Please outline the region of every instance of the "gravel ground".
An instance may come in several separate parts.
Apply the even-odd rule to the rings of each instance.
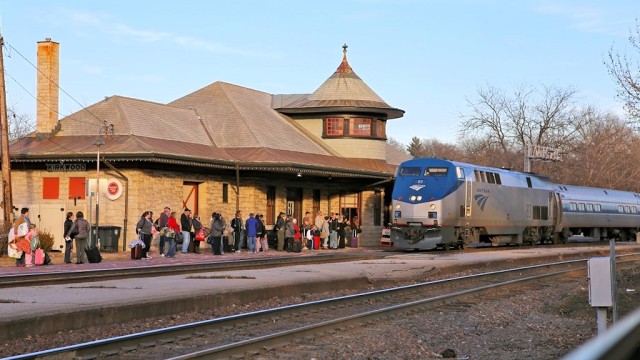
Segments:
[[[535,291],[523,290],[510,290],[509,294],[491,294],[442,307],[419,314],[413,314],[392,320],[379,321],[373,325],[345,330],[314,339],[304,344],[292,344],[255,357],[263,359],[415,359],[441,358],[447,351],[451,357],[475,359],[558,359],[596,334],[595,310],[589,306],[587,293],[588,285],[586,278],[582,276],[568,281],[556,281]],[[231,306],[204,312],[184,313],[162,318],[152,318],[107,326],[58,333],[46,336],[35,336],[22,341],[13,341],[2,344],[0,351],[2,357],[110,337],[258,309],[254,303],[249,308]],[[640,303],[640,270],[631,268],[619,271],[619,317],[635,309]],[[349,291],[305,295],[286,299],[274,298],[260,303],[262,309],[352,293],[366,289],[354,289]],[[638,292],[630,292],[626,290],[634,288]]]

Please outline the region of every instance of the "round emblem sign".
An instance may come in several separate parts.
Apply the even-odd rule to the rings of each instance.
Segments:
[[[123,187],[121,183],[118,179],[112,178],[113,179],[108,179],[107,184],[105,191],[105,196],[110,200],[115,200],[119,198],[122,194],[123,190]]]

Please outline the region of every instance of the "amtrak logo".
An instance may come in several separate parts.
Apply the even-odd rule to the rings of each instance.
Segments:
[[[411,186],[410,185],[410,189],[412,189],[416,191],[418,191],[425,187],[427,185],[419,184],[415,184]]]
[[[480,207],[481,211],[483,211],[489,196],[481,194],[476,194],[474,197],[475,200],[479,207]]]

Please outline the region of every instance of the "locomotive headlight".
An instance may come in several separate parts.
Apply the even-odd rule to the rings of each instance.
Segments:
[[[400,207],[400,204],[396,204],[395,208],[398,209],[400,209],[401,205]]]
[[[430,210],[435,210],[436,206],[435,204],[432,204],[429,206]]]
[[[415,195],[411,195],[409,199],[411,200],[409,201],[415,202],[417,197]]]
[[[422,196],[418,195],[417,197],[417,201],[421,201],[422,200]]]

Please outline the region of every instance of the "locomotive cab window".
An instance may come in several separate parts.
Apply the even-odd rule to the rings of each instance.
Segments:
[[[465,173],[463,168],[457,167],[456,166],[456,171],[458,179],[460,180],[464,180],[465,178]]]
[[[406,176],[419,176],[421,168],[419,167],[401,167],[399,173],[399,175]]]
[[[444,167],[429,167],[425,169],[424,176],[446,176],[448,172],[448,168]]]

